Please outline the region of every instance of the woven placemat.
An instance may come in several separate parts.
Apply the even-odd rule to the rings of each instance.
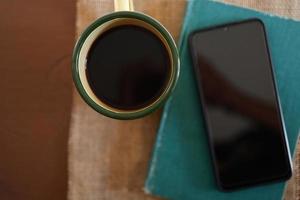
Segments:
[[[103,199],[124,200],[158,199],[144,194],[143,189],[144,183],[148,168],[148,164],[151,154],[152,146],[155,140],[156,133],[160,117],[160,111],[142,119],[131,121],[123,121],[113,120],[100,115],[92,110],[85,104],[74,89],[72,118],[71,123],[69,145],[69,186],[68,199],[72,200],[83,199],[94,199],[101,200]],[[146,13],[154,17],[163,23],[176,39],[178,38],[186,4],[186,0],[134,0],[135,9]],[[113,0],[77,0],[77,35],[79,35],[85,27],[100,16],[113,10]],[[226,0],[227,2],[237,4],[241,6],[253,8],[295,18],[300,19],[299,7],[296,0],[266,0],[262,1],[258,0]],[[287,190],[286,199],[296,199],[297,194],[299,198],[299,174],[300,146],[298,143],[298,152],[295,161],[295,172]]]
[[[70,133],[69,148],[69,189],[68,198],[73,200],[78,199],[95,199],[100,200],[104,199],[125,200],[157,199],[148,195],[144,194],[143,188],[148,168],[148,162],[150,159],[152,147],[155,140],[157,130],[160,118],[160,111],[141,119],[130,121],[121,121],[110,119],[99,114],[94,111],[85,104],[74,90],[74,96],[72,118]],[[180,27],[184,12],[186,2],[183,0],[134,0],[135,10],[147,13],[162,22],[176,39],[180,31]],[[79,35],[85,27],[100,16],[113,10],[113,0],[77,0],[77,35]]]

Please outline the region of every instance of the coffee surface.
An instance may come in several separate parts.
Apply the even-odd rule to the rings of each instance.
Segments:
[[[144,28],[133,25],[123,25],[111,29],[100,35],[93,43],[88,53],[86,71],[88,82],[95,95],[104,103],[112,107],[123,110],[135,110],[146,106],[154,102],[163,92],[169,80],[171,71],[169,54],[165,46],[159,38],[152,32]]]

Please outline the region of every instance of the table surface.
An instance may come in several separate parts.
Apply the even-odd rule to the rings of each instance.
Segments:
[[[131,121],[120,121],[107,118],[96,113],[85,104],[74,90],[69,147],[69,190],[68,197],[73,200],[78,199],[121,199],[123,200],[158,199],[144,193],[143,189],[153,146],[160,118],[161,111],[158,111],[144,118]],[[160,21],[169,30],[176,40],[178,39],[186,4],[186,0],[134,0],[135,10],[143,12],[152,16]],[[84,29],[84,28],[94,20],[109,12],[113,11],[113,0],[77,0],[77,20],[76,27],[78,36]],[[277,14],[294,17],[300,19],[300,15],[299,10],[292,9],[297,0],[290,0],[290,4],[278,0],[276,1],[267,0],[263,2],[258,0],[249,1],[227,0],[229,2],[262,10],[276,12]],[[287,199],[292,199],[295,194],[295,177],[289,186]]]
[[[74,44],[76,7],[75,0],[31,0],[25,1],[18,0],[0,2],[0,45],[0,67],[1,71],[0,86],[1,93],[0,108],[0,200],[57,200],[66,199],[68,182],[67,159],[67,152],[68,136],[72,99],[72,81],[70,71],[72,49]]]

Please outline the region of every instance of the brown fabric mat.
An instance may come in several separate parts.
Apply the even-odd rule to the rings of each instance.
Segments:
[[[69,145],[69,186],[68,199],[72,200],[91,199],[103,200],[101,199],[125,200],[158,199],[144,194],[143,189],[145,178],[147,174],[147,169],[160,117],[160,111],[142,119],[131,121],[119,121],[110,119],[100,115],[87,106],[81,99],[76,91],[74,91],[72,116]],[[135,9],[146,13],[156,18],[162,22],[176,39],[178,37],[185,9],[186,0],[134,0]],[[77,0],[77,35],[79,35],[85,27],[100,16],[113,10],[113,0]],[[244,0],[242,1],[230,1],[240,5],[263,9],[287,16],[299,17],[298,11],[291,8],[296,5],[297,0],[283,1],[274,1]],[[295,178],[290,183],[288,199],[295,199],[296,189]]]
[[[75,90],[69,145],[69,199],[101,199],[127,200],[155,199],[143,193],[144,182],[147,172],[148,164],[160,117],[160,111],[142,119],[131,121],[123,121],[113,120],[100,115],[87,106],[81,99]],[[185,1],[181,0],[140,0],[134,1],[136,10],[147,13],[161,21],[176,38],[179,32],[185,6]],[[77,5],[77,35],[91,22],[104,14],[113,10],[113,0],[78,0]]]
[[[1,95],[0,102],[0,184],[0,200],[62,200],[67,198],[67,148],[72,96],[72,84],[70,72],[70,61],[75,35],[75,1],[71,0],[13,0],[5,1],[0,2],[0,34],[0,67],[1,71],[0,86]]]

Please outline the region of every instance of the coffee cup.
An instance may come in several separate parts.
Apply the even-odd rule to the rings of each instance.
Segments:
[[[72,74],[75,85],[80,95],[87,104],[96,111],[106,116],[117,119],[133,119],[142,117],[152,112],[162,106],[171,94],[174,89],[179,76],[180,63],[176,45],[171,35],[163,25],[153,18],[143,13],[134,11],[132,1],[128,0],[114,0],[115,11],[101,17],[88,26],[83,32],[77,41],[73,52],[72,65]]]

